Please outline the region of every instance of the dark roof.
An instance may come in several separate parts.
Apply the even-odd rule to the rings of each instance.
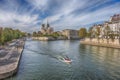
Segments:
[[[119,21],[120,19],[120,14],[116,14],[112,16],[111,21]]]

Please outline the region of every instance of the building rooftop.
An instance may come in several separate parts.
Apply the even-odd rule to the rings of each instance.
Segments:
[[[74,29],[65,29],[61,31],[69,31],[73,30],[78,31]]]
[[[120,21],[120,14],[116,14],[112,16],[111,17],[111,22],[118,21]]]

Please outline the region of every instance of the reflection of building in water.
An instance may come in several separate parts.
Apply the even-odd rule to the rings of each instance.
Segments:
[[[51,34],[55,31],[54,30],[51,26],[50,28],[50,25],[47,20],[47,24],[42,24],[41,30],[40,30],[42,34]]]
[[[66,36],[68,39],[79,39],[79,34],[78,30],[66,29],[62,31],[62,35]]]
[[[94,54],[94,58],[97,59],[95,60],[101,63],[111,62],[109,60],[115,61],[119,61],[120,54],[119,53],[119,49],[115,49],[111,48],[101,47],[86,45],[86,50],[90,50],[88,51],[91,52]],[[91,47],[89,48],[88,46],[89,46]],[[112,64],[111,63],[111,65],[112,65]],[[116,63],[116,65],[117,65],[117,64]]]

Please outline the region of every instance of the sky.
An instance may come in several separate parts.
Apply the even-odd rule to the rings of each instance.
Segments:
[[[39,31],[42,23],[46,23],[48,19],[48,21],[52,27],[56,30],[71,29],[79,29],[82,27],[88,28],[93,25],[99,23],[101,23],[105,21],[108,21],[112,15],[116,14],[120,14],[120,0],[0,0],[0,27],[10,27],[16,29],[20,29],[20,30],[28,32]]]

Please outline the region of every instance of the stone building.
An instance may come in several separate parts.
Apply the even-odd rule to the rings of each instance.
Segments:
[[[66,36],[68,39],[79,39],[79,34],[78,30],[68,29],[66,29],[62,31],[62,35]]]
[[[54,30],[51,26],[50,28],[50,24],[47,22],[47,24],[42,24],[41,30],[40,30],[42,34],[51,34],[55,31]]]
[[[102,36],[103,32],[102,34],[101,32],[103,28],[102,29],[103,25],[101,24],[96,24],[92,26],[92,33],[91,37],[94,38],[99,36],[95,34],[101,34]],[[100,32],[98,30],[99,28]]]
[[[110,22],[119,22],[120,20],[120,14],[116,14],[112,16],[111,15]]]
[[[111,30],[113,34],[120,34],[120,14],[116,14],[112,16],[110,17],[112,18],[110,18],[108,26],[110,26]]]
[[[46,34],[46,31],[45,24],[42,24],[41,30],[39,31],[43,34]]]
[[[102,38],[106,38],[106,35],[108,35],[108,33],[111,34],[118,35],[114,37],[119,38],[120,37],[119,33],[120,35],[120,14],[116,14],[116,15],[111,16],[110,20],[103,23],[104,24],[94,25],[92,30],[93,34],[92,32],[92,37],[96,37],[97,29],[98,28],[100,28],[100,33],[99,37]]]

